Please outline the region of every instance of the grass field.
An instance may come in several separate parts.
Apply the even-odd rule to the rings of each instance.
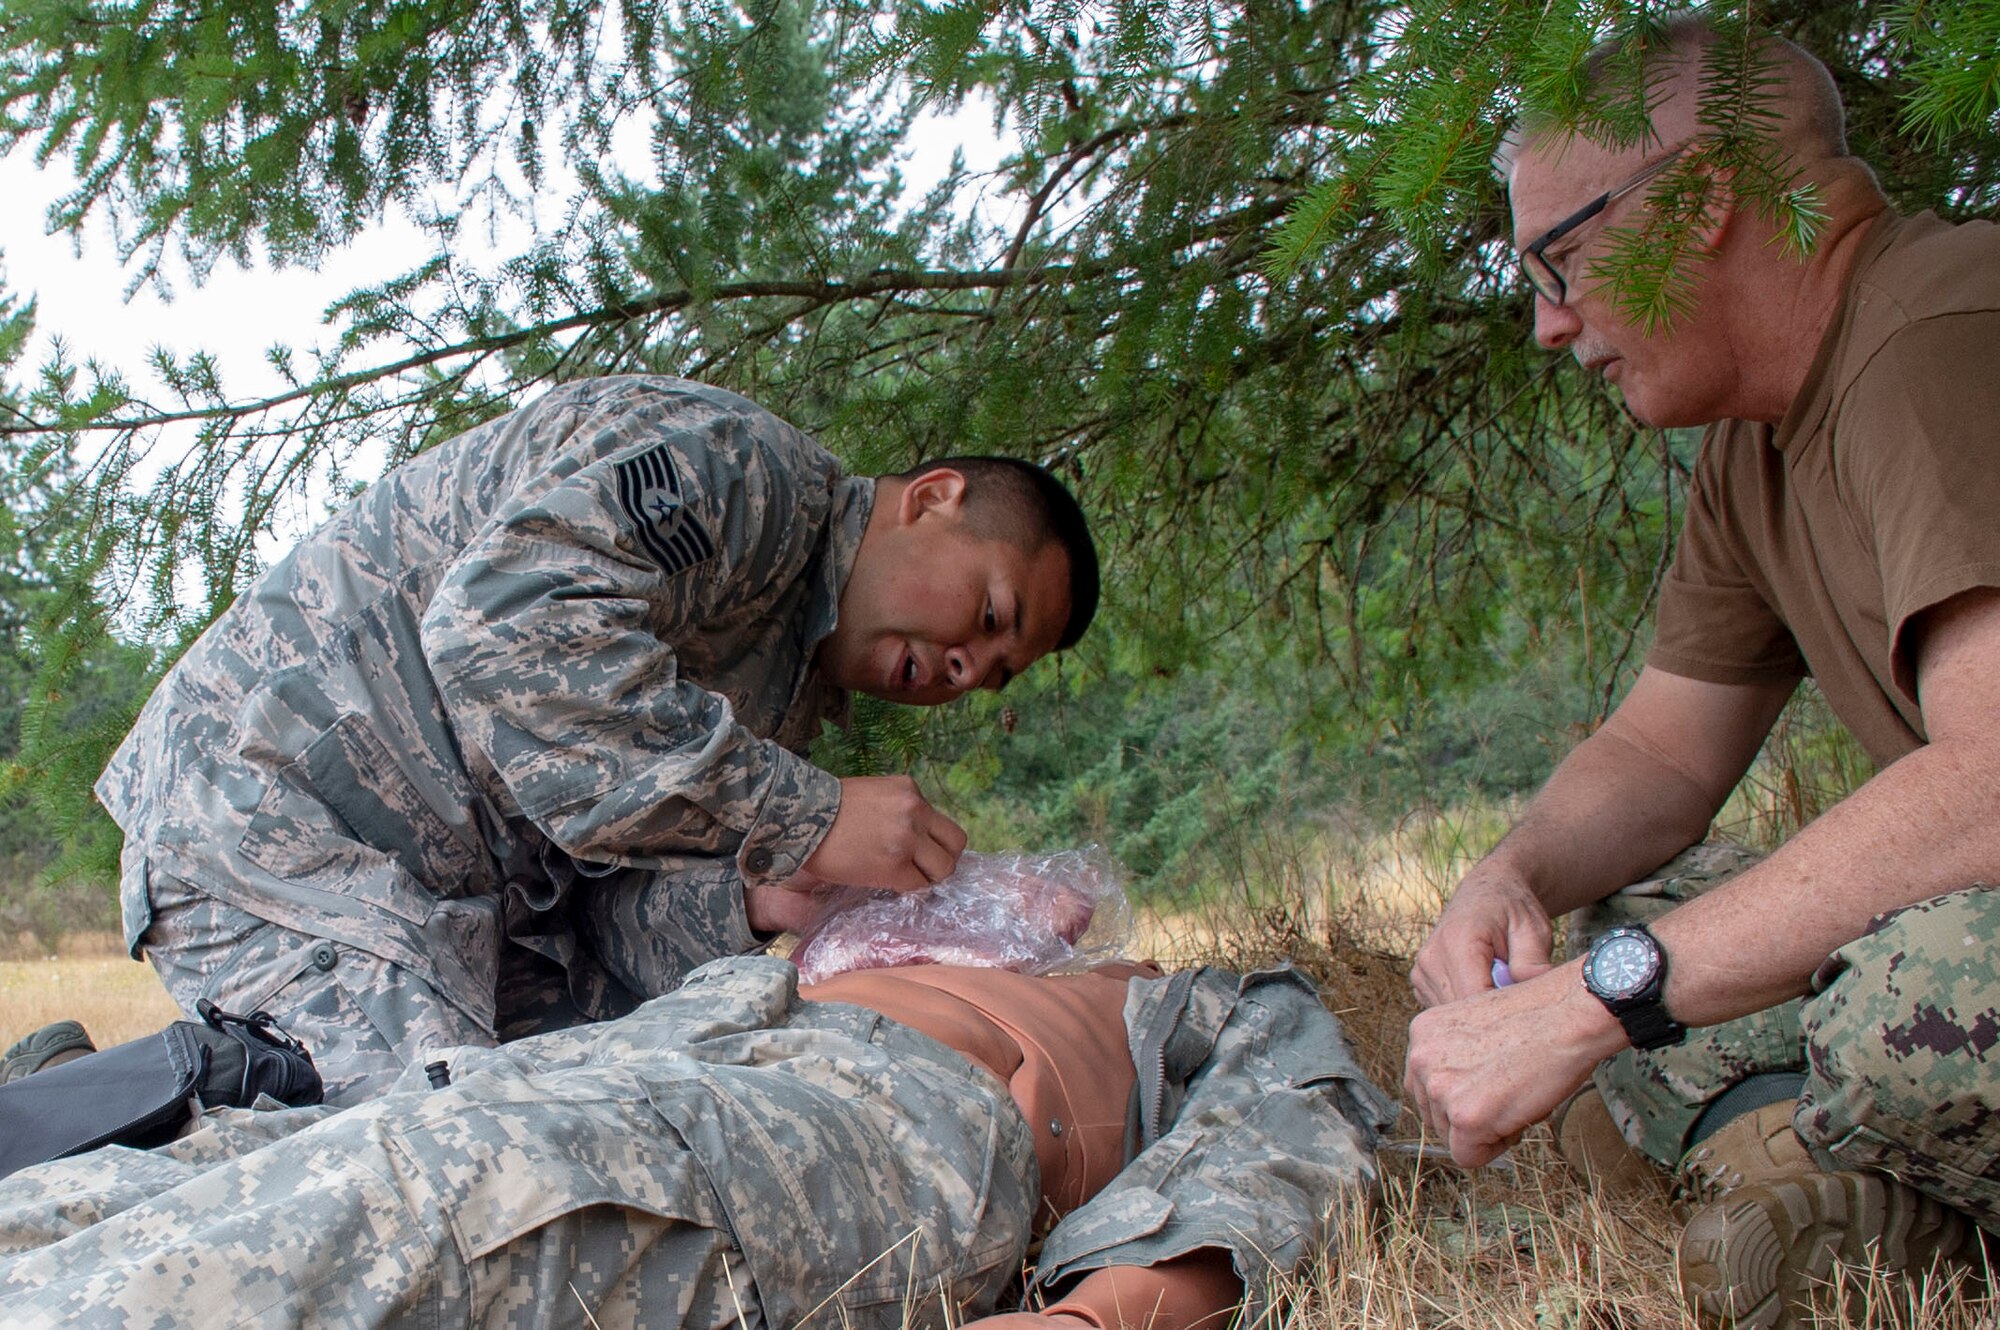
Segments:
[[[0,1047],[52,1021],[67,1018],[79,1020],[101,1048],[157,1030],[180,1015],[149,965],[126,958],[116,939],[105,934],[66,937],[58,955],[40,960],[0,960]]]
[[[1682,1218],[1663,1183],[1656,1193],[1606,1197],[1590,1189],[1558,1156],[1546,1126],[1538,1126],[1494,1165],[1468,1172],[1426,1152],[1413,1114],[1406,1111],[1383,1156],[1380,1194],[1341,1217],[1332,1255],[1302,1281],[1290,1330],[1484,1330],[1694,1330],[1677,1297],[1673,1252]],[[1329,838],[1302,855],[1268,854],[1258,864],[1259,887],[1240,886],[1239,903],[1201,920],[1178,919],[1151,924],[1155,949],[1180,962],[1214,959],[1240,967],[1283,955],[1317,977],[1327,1004],[1341,1016],[1372,1079],[1399,1092],[1408,1023],[1417,1008],[1406,979],[1410,959],[1460,876],[1506,828],[1505,809],[1479,808],[1416,814],[1384,833]],[[1856,1277],[1844,1306],[1822,1318],[1821,1330],[2000,1330],[2000,1307],[1950,1286],[1921,1289],[1916,1299],[1891,1299],[1880,1283]],[[1739,829],[1760,821],[1754,809],[1736,822]]]
[[[1335,1217],[1333,1249],[1298,1281],[1282,1330],[1687,1330],[1672,1274],[1678,1221],[1665,1193],[1609,1199],[1593,1193],[1557,1158],[1545,1127],[1535,1128],[1494,1166],[1469,1172],[1420,1153],[1416,1124],[1407,1112],[1382,1160],[1382,1184],[1376,1196],[1356,1199]],[[1505,823],[1489,809],[1472,814],[1414,817],[1381,835],[1316,846],[1311,853],[1272,853],[1257,865],[1255,891],[1239,884],[1230,901],[1196,917],[1145,920],[1134,949],[1177,963],[1213,960],[1240,967],[1288,957],[1317,979],[1328,1005],[1343,1017],[1369,1074],[1392,1092],[1399,1087],[1407,1024],[1416,1007],[1406,979],[1409,956],[1456,878]],[[110,939],[70,940],[62,956],[0,963],[0,1034],[9,1039],[62,1015],[81,1019],[103,1045],[150,1031],[176,1015],[148,966],[123,959]],[[1863,1287],[1845,1314],[1825,1320],[1826,1330],[2000,1330],[1993,1305],[1935,1290],[1910,1307]]]

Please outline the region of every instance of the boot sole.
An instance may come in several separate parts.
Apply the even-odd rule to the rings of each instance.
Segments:
[[[0,1055],[0,1084],[15,1080],[72,1058],[96,1051],[94,1044],[81,1024],[73,1020],[61,1020],[46,1026],[22,1038]]]
[[[1973,1227],[1966,1217],[1922,1193],[1877,1175],[1841,1171],[1746,1186],[1699,1211],[1688,1223],[1679,1242],[1678,1259],[1683,1296],[1704,1326],[1717,1330],[1784,1330],[1803,1324],[1814,1297],[1826,1302],[1832,1290],[1836,1262],[1855,1268],[1874,1267],[1887,1274],[1922,1271],[1968,1246]]]

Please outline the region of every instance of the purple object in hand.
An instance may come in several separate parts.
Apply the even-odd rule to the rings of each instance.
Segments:
[[[1491,972],[1494,988],[1503,988],[1509,986],[1513,981],[1510,969],[1506,961],[1497,957],[1493,960]]]

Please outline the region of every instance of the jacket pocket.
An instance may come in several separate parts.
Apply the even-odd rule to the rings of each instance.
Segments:
[[[984,1314],[1020,1264],[1034,1207],[1032,1138],[996,1083],[989,1088],[964,1075],[843,1043],[820,1050],[817,1032],[791,1030],[764,1035],[759,1043],[785,1061],[780,1073],[765,1066],[712,1066],[694,1082],[662,1082],[654,1087],[655,1104],[701,1159],[750,1265],[768,1322],[791,1326],[814,1314],[813,1324],[898,1324],[905,1300],[946,1299],[953,1313]],[[898,1308],[887,1320],[869,1309]]]
[[[368,729],[366,717],[348,713],[316,738],[293,763],[281,769],[259,804],[242,839],[241,850],[251,862],[287,880],[369,901],[417,925],[426,921],[436,899],[466,895],[490,875],[484,862],[422,799],[382,740]]]

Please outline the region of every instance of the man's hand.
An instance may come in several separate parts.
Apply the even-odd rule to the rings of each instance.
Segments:
[[[1412,1022],[1404,1088],[1432,1139],[1447,1148],[1457,1163],[1472,1168],[1490,1162],[1586,1081],[1597,1062],[1628,1045],[1624,1032],[1610,1012],[1580,985],[1580,963],[1572,963],[1510,988],[1482,993],[1420,1013]]]
[[[1718,809],[1750,763],[1794,686],[1790,680],[1754,685],[1710,684],[1646,667],[1612,716],[1567,756],[1499,848],[1467,874],[1413,968],[1412,985],[1420,1000],[1431,1007],[1492,989],[1492,960],[1504,959],[1516,981],[1531,978],[1548,968],[1552,917],[1602,899],[1701,838]]]
[[[977,1319],[966,1324],[962,1330],[1094,1330],[1093,1323],[1078,1316],[1063,1314],[1048,1315],[1032,1312],[1011,1312]]]
[[[745,887],[744,894],[747,921],[754,931],[770,934],[785,933],[801,934],[818,924],[822,916],[835,898],[835,891],[822,889],[827,885],[803,874],[784,883]]]
[[[1413,990],[1426,1008],[1450,1003],[1493,988],[1492,967],[1495,958],[1504,960],[1517,983],[1536,976],[1549,969],[1552,944],[1552,921],[1541,903],[1522,878],[1487,861],[1480,864],[1461,882],[1433,932],[1417,956],[1411,975]]]
[[[934,808],[924,797],[914,781],[905,776],[842,778],[841,804],[831,829],[804,865],[806,871],[827,882],[900,891],[922,890],[950,875],[966,845],[966,833],[954,821]]]

